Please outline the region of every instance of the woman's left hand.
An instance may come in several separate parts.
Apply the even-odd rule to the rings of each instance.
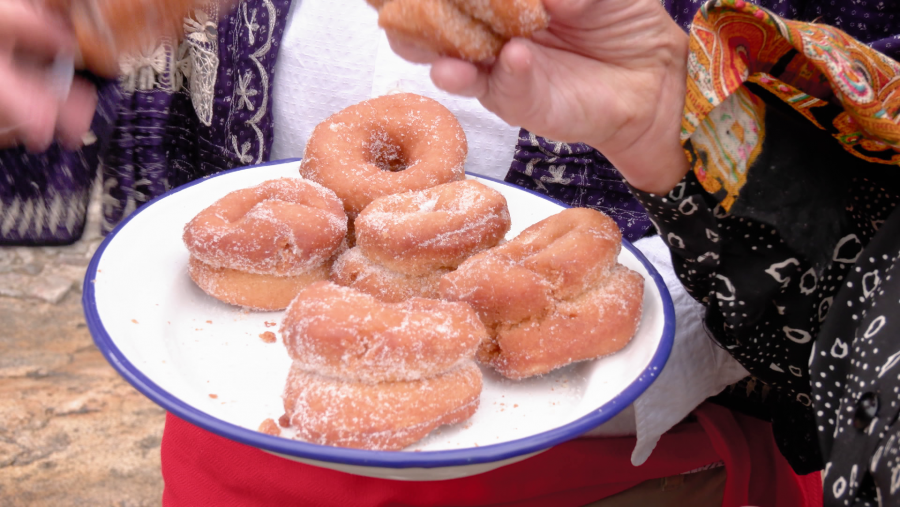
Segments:
[[[47,78],[47,65],[59,55],[72,54],[76,51],[74,38],[64,24],[52,14],[25,0],[0,0],[0,102],[0,148],[22,145],[35,152],[45,151],[57,138],[63,146],[73,149],[80,147],[85,133],[89,130],[97,103],[97,95],[95,87],[86,81],[75,78],[66,97],[60,97]]]

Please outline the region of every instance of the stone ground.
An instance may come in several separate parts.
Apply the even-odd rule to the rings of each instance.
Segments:
[[[159,505],[162,492],[159,451],[165,412],[126,383],[112,368],[95,347],[85,323],[81,302],[81,285],[88,262],[101,241],[99,230],[99,207],[92,205],[87,229],[81,240],[72,246],[25,248],[0,246],[0,506],[113,506],[130,507]]]

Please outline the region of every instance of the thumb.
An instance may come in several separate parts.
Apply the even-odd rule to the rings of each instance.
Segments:
[[[451,94],[476,98],[488,109],[509,123],[515,125],[520,125],[532,115],[534,105],[540,103],[541,94],[546,86],[545,80],[541,80],[536,74],[541,71],[534,66],[534,45],[530,40],[517,38],[506,43],[496,60],[491,66],[478,66],[469,62],[451,58],[441,58],[433,62],[431,70],[431,79],[437,87]]]
[[[534,123],[535,109],[547,100],[547,80],[542,77],[543,68],[535,64],[537,47],[528,39],[516,38],[508,42],[503,48],[488,76],[485,92],[478,97],[485,107],[512,124],[521,125]]]
[[[10,66],[0,64],[0,80],[4,85],[0,93],[0,148],[22,143],[31,151],[38,152],[46,150],[53,140],[57,114],[57,98],[46,89],[43,82]]]
[[[83,135],[89,131],[98,101],[96,88],[86,80],[75,77],[68,97],[62,104],[59,110],[57,126],[59,140],[64,147],[74,150],[81,147]]]

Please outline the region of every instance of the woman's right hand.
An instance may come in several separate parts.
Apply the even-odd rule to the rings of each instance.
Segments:
[[[475,97],[487,108],[512,125],[523,127],[536,134],[558,141],[587,143],[602,152],[636,188],[657,194],[666,193],[682,179],[689,168],[679,140],[685,93],[689,37],[672,20],[658,0],[542,0],[552,20],[547,30],[536,33],[532,39],[513,39],[504,46],[496,62],[487,66],[477,66],[465,61],[431,55],[400,41],[391,40],[392,46],[400,56],[415,61],[432,64],[431,77],[437,86],[451,93]]]
[[[0,149],[23,144],[30,151],[38,152],[46,150],[56,137],[64,147],[73,149],[81,146],[81,139],[89,129],[97,103],[96,89],[89,83],[78,78],[74,79],[67,97],[59,97],[47,80],[46,66],[59,55],[74,54],[76,45],[73,36],[62,21],[28,0],[0,0],[0,88]]]

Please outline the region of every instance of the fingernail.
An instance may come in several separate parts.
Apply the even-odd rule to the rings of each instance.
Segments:
[[[62,54],[58,54],[54,61],[48,70],[47,74],[48,78],[48,86],[54,95],[62,102],[66,101],[69,95],[75,74],[74,58],[70,55]]]

